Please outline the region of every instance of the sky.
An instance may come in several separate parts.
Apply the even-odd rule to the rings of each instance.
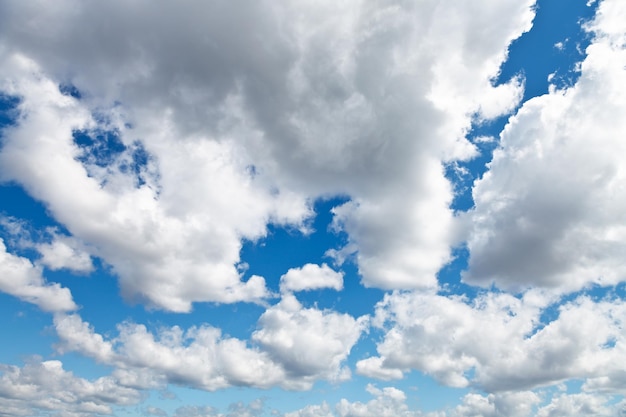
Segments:
[[[104,2],[2,0],[0,12],[0,416],[83,417],[491,417],[626,416],[626,3],[622,0],[209,0],[112,0]]]

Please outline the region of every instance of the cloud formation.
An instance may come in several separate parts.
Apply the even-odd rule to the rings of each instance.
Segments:
[[[47,283],[43,277],[41,268],[32,264],[29,259],[12,254],[8,252],[3,240],[0,238],[0,289],[1,291],[14,296],[22,300],[36,305],[41,309],[48,312],[56,312],[71,311],[77,309],[77,305],[74,302],[70,290],[57,283]]]
[[[187,1],[178,3],[113,0],[96,4],[72,0],[44,3],[10,0],[0,3],[0,111],[9,99],[11,111],[1,114],[0,185],[14,184],[40,203],[53,226],[31,233],[29,220],[0,212],[0,291],[42,309],[57,335],[53,360],[32,359],[23,366],[0,365],[0,414],[84,417],[113,413],[116,406],[135,407],[146,415],[182,417],[321,417],[618,416],[626,410],[625,262],[626,222],[626,144],[626,4],[619,0],[598,0],[596,17],[582,24],[591,37],[575,83],[524,102],[524,73],[501,76],[512,42],[530,29],[537,10],[535,0],[426,0],[418,2],[387,0]],[[355,371],[369,396],[303,405],[299,410],[270,410],[261,399],[222,410],[209,404],[186,405],[175,410],[143,402],[149,392],[175,386],[213,392],[233,387],[276,392],[344,388]],[[248,273],[242,247],[273,243],[269,230],[288,229],[294,241],[318,232],[311,227],[318,201],[342,201],[331,208],[324,259],[308,259],[300,264],[267,268],[267,277]],[[96,300],[62,275],[99,275],[115,275],[123,300],[150,311],[124,321],[125,304],[109,329],[79,305]],[[422,392],[401,391],[407,384],[377,388],[374,382],[402,380],[416,374],[464,391],[457,403],[429,413],[412,407]],[[234,337],[208,317],[171,315],[191,312],[198,303],[230,304],[233,320],[250,334]],[[74,352],[109,368],[111,374],[86,380],[59,359]],[[473,207],[463,214],[453,209],[458,190],[450,169],[472,176]],[[319,308],[316,296],[346,289],[356,294],[337,293],[336,310]],[[254,317],[234,317],[239,303],[257,303]],[[484,132],[494,119],[511,115],[502,132]],[[452,278],[443,276],[467,260],[467,269]],[[481,169],[491,146],[497,147],[483,174]],[[568,40],[561,40],[560,54],[568,49]],[[567,384],[579,380],[578,392]]]
[[[321,266],[314,264],[307,264],[302,267],[289,269],[280,279],[280,288],[282,292],[287,291],[295,292],[326,288],[330,288],[339,291],[343,289],[343,273],[332,270],[328,265],[324,264]]]
[[[244,340],[223,335],[220,329],[205,324],[184,330],[177,326],[161,328],[152,333],[144,325],[127,322],[118,325],[118,336],[108,341],[77,314],[55,315],[54,324],[59,340],[57,351],[61,353],[74,351],[117,368],[115,375],[127,385],[139,388],[154,388],[169,383],[210,391],[232,386],[267,388],[278,386],[291,390],[309,390],[316,381],[322,379],[339,382],[350,378],[350,371],[344,364],[351,350],[367,327],[369,319],[365,316],[356,319],[346,314],[303,307],[293,295],[287,293],[278,304],[267,309],[259,318],[257,330],[251,334],[252,345]]]
[[[489,392],[532,389],[570,379],[582,379],[603,376],[610,379],[613,374],[619,379],[624,367],[617,364],[625,353],[625,340],[621,330],[626,320],[626,304],[620,299],[595,301],[584,295],[557,307],[556,300],[528,292],[521,299],[505,294],[486,294],[469,303],[462,299],[435,295],[397,294],[387,296],[377,307],[377,315],[373,322],[386,330],[385,337],[377,347],[379,355],[357,362],[357,371],[365,375],[386,379],[398,378],[411,369],[416,369],[431,375],[441,383],[452,387],[477,386]],[[550,308],[558,308],[558,316],[551,320],[546,320],[544,315]]]
[[[624,280],[626,272],[623,256],[625,252],[626,191],[623,185],[626,178],[622,158],[626,151],[622,138],[626,122],[620,115],[626,113],[626,56],[623,40],[626,32],[614,20],[626,17],[624,7],[614,2],[601,2],[596,19],[585,26],[595,36],[580,67],[580,78],[574,86],[561,90],[551,87],[550,94],[528,100],[511,120],[501,135],[500,144],[486,174],[474,185],[473,195],[476,206],[469,214],[472,228],[468,243],[470,255],[469,269],[464,276],[465,282],[486,286],[492,283],[503,289],[517,291],[534,286],[554,288],[562,292],[576,291],[591,284],[614,285]]]
[[[130,405],[137,404],[142,398],[141,392],[133,389],[121,386],[118,381],[110,377],[104,377],[91,381],[76,377],[71,372],[64,370],[61,362],[56,360],[40,361],[35,359],[21,368],[8,365],[0,365],[0,406],[3,415],[16,416],[36,415],[37,411],[53,412],[60,416],[69,417],[79,417],[97,415],[111,414],[114,405]]]
[[[5,131],[2,178],[16,181],[49,207],[52,215],[116,270],[125,298],[172,311],[190,311],[192,301],[257,301],[269,295],[260,276],[242,282],[236,267],[242,240],[263,238],[268,223],[301,226],[310,215],[309,202],[321,196],[343,194],[352,200],[335,210],[336,226],[347,231],[365,285],[388,289],[435,287],[437,271],[450,260],[450,246],[454,240],[451,185],[444,175],[443,162],[475,156],[476,150],[464,137],[475,113],[488,119],[511,110],[520,99],[520,80],[499,86],[491,85],[510,42],[530,28],[533,1],[482,2],[471,7],[454,2],[379,4],[355,0],[340,4],[333,2],[246,2],[245,8],[233,4],[189,2],[179,6],[149,7],[146,2],[114,2],[90,6],[67,0],[52,7],[12,2],[3,4],[2,37],[4,91],[20,98],[18,124]],[[78,88],[79,100],[61,93],[56,85],[69,84]],[[81,131],[98,145],[87,146],[75,137]],[[110,155],[105,161],[97,151],[103,147]],[[115,22],[115,36],[105,22]],[[471,14],[473,7],[490,12]],[[50,128],[52,119],[64,121]],[[137,12],[148,6],[151,13]],[[176,30],[184,22],[185,31]]]

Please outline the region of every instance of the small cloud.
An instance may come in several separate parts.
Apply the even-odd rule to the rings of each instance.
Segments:
[[[471,139],[475,143],[492,143],[496,141],[496,139],[494,136],[482,135],[481,136],[477,136]]]
[[[331,288],[338,291],[343,289],[343,273],[334,271],[326,264],[319,265],[313,264],[307,264],[300,268],[295,268],[289,269],[287,273],[282,276],[280,280],[280,284],[281,292],[289,291],[289,292],[313,290],[316,289]]]
[[[168,416],[167,412],[166,412],[160,408],[151,406],[147,406],[143,411],[142,414],[145,416],[149,416],[166,417]]]

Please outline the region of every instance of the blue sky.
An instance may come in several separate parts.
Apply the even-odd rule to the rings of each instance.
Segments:
[[[8,0],[0,6],[0,330],[0,416],[337,417],[620,416],[626,413],[626,215],[626,144],[626,6],[620,1],[509,0],[443,1],[320,1],[150,2],[143,0],[92,3],[64,0],[47,4]]]

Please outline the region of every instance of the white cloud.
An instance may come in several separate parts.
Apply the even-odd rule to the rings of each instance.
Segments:
[[[47,283],[42,276],[41,268],[34,265],[27,259],[8,252],[3,240],[0,238],[0,291],[7,293],[27,302],[37,305],[41,309],[49,312],[74,311],[77,307],[72,298],[70,290],[61,286],[57,283]]]
[[[188,312],[193,301],[255,301],[268,295],[260,278],[242,284],[236,269],[242,240],[264,237],[267,222],[300,226],[309,214],[308,202],[321,196],[348,195],[353,201],[336,209],[336,223],[349,234],[348,246],[357,246],[356,259],[365,285],[388,289],[436,287],[435,273],[450,260],[450,246],[455,240],[453,214],[449,207],[454,194],[441,166],[444,161],[472,158],[477,151],[465,138],[474,114],[486,119],[510,111],[519,101],[521,86],[516,78],[501,86],[492,85],[510,42],[531,26],[533,0],[375,3],[364,1],[252,2],[243,7],[230,3],[189,2],[177,5],[114,1],[96,5],[67,0],[35,6],[17,1],[5,3],[1,20],[5,89],[23,97],[19,125],[7,132],[2,157],[4,178],[18,181],[36,198],[45,202],[54,217],[116,269],[124,295],[157,308]],[[85,155],[71,143],[71,129],[102,128],[108,125],[91,119],[90,112],[106,116],[128,147],[138,141],[153,159],[138,175],[117,169],[132,157],[121,155],[105,167],[75,159]],[[84,94],[80,103],[53,91],[56,83],[70,81]],[[10,68],[16,54],[32,64]],[[116,22],[114,34],[102,21]],[[40,81],[27,80],[34,72]]]
[[[357,372],[368,376],[385,379],[396,378],[403,372],[414,369],[427,373],[443,384],[451,386],[478,386],[490,392],[531,389],[569,379],[605,377],[607,381],[590,380],[600,387],[617,386],[626,369],[621,365],[626,354],[626,340],[621,330],[626,318],[626,304],[620,300],[607,300],[596,302],[585,296],[581,296],[558,307],[558,317],[546,323],[541,321],[543,313],[556,308],[559,300],[541,297],[529,292],[520,299],[506,294],[492,294],[486,293],[470,303],[463,300],[436,295],[404,294],[388,295],[377,307],[377,318],[373,321],[387,331],[377,348],[379,356],[357,362]]]
[[[334,417],[330,407],[325,401],[320,405],[308,405],[302,409],[291,412],[285,413],[283,417]]]
[[[618,407],[607,404],[609,398],[603,396],[581,393],[579,394],[562,394],[551,399],[550,403],[540,408],[535,416],[540,417],[567,417],[575,415],[578,416],[618,416]]]
[[[90,256],[83,243],[76,239],[59,233],[56,227],[48,227],[42,231],[34,231],[28,221],[8,216],[0,215],[0,225],[5,233],[9,243],[20,249],[34,249],[42,256],[35,263],[46,267],[51,270],[68,269],[77,273],[88,273],[93,271],[94,267]]]
[[[626,153],[626,146],[622,138],[626,130],[626,119],[620,116],[626,112],[626,50],[624,46],[626,10],[622,2],[607,0],[599,5],[598,16],[587,28],[594,31],[594,39],[581,66],[580,79],[572,88],[558,91],[552,88],[549,94],[529,100],[510,121],[501,135],[500,148],[496,150],[488,172],[474,186],[473,195],[476,206],[469,216],[472,229],[468,243],[470,254],[469,269],[463,278],[467,283],[487,286],[494,282],[500,288],[515,291],[533,286],[551,287],[566,292],[576,290],[590,284],[613,285],[624,280],[626,269],[623,259],[626,237],[626,187],[626,170],[622,156]]]
[[[71,372],[64,370],[61,362],[54,360],[40,362],[33,360],[21,368],[9,365],[0,365],[0,407],[2,415],[17,416],[38,415],[38,412],[55,412],[55,415],[66,417],[87,417],[95,415],[112,414],[112,406],[123,405],[130,405],[138,403],[142,398],[141,394],[136,390],[122,386],[112,377],[102,377],[91,381],[76,377]]]
[[[458,226],[450,205],[455,194],[441,164],[474,158],[478,149],[464,138],[473,121],[493,118],[514,110],[522,96],[523,80],[517,77],[500,86],[492,85],[511,41],[531,26],[534,0],[392,2],[344,1],[230,2],[151,5],[147,0],[87,4],[73,0],[61,0],[52,5],[7,1],[0,17],[1,90],[20,97],[18,122],[4,132],[0,161],[0,179],[21,183],[71,234],[37,246],[44,267],[90,272],[92,255],[100,257],[118,273],[122,295],[151,307],[187,313],[195,302],[261,302],[272,293],[261,276],[244,280],[239,265],[242,241],[263,239],[269,222],[305,230],[313,199],[343,194],[350,200],[333,209],[333,228],[347,232],[346,247],[329,249],[339,263],[353,255],[365,286],[428,291],[388,294],[378,306],[374,322],[385,332],[374,356],[357,362],[357,372],[376,379],[398,379],[414,368],[449,386],[478,386],[488,394],[469,394],[450,415],[525,416],[539,403],[536,393],[521,391],[573,378],[587,379],[583,389],[604,393],[623,392],[626,307],[618,300],[593,301],[582,295],[557,308],[558,299],[539,291],[481,294],[474,300],[435,294],[437,272],[449,261]],[[475,208],[468,216],[470,263],[464,281],[516,291],[539,285],[567,292],[595,283],[610,285],[623,281],[626,206],[623,134],[626,130],[624,27],[626,5],[605,0],[595,21],[588,26],[596,33],[576,86],[528,101],[508,124],[489,171],[474,187]],[[291,292],[343,287],[343,275],[324,265],[307,264],[280,277],[281,301],[265,311],[249,341],[231,337],[210,325],[152,330],[141,324],[122,323],[115,338],[103,337],[77,315],[54,315],[60,353],[75,351],[116,368],[109,382],[134,389],[159,389],[169,383],[209,390],[233,386],[309,389],[316,380],[343,381],[349,377],[348,356],[368,325],[368,318],[303,307]],[[40,267],[1,248],[0,289],[55,313],[76,309],[68,290],[42,280]],[[287,416],[417,416],[399,389],[368,387],[372,401],[310,406]],[[558,397],[538,411],[545,416],[608,410],[601,398],[586,395]],[[93,147],[78,146],[71,137],[78,129],[94,135],[112,131],[126,148],[103,165]],[[58,83],[70,81],[84,94],[80,101],[59,93]],[[176,415],[221,415],[213,408],[187,407]],[[136,164],[133,154],[144,149],[146,163]],[[232,416],[257,412],[245,407],[231,410]],[[559,310],[556,319],[545,323],[547,309]],[[114,33],[102,22],[117,22]],[[6,408],[22,406],[7,399]],[[4,375],[20,375],[17,367]]]
[[[282,417],[379,417],[383,416],[418,417],[524,417],[597,416],[620,416],[626,408],[626,402],[618,397],[597,396],[586,393],[569,394],[565,393],[551,394],[549,390],[536,392],[530,391],[504,392],[484,395],[472,392],[463,396],[458,405],[439,410],[427,412],[420,410],[411,410],[406,403],[406,394],[397,388],[391,387],[379,389],[369,383],[366,389],[374,398],[368,402],[350,401],[344,398],[333,407],[325,402],[319,405],[309,405],[298,410],[286,413]]]
[[[405,402],[406,396],[404,392],[393,387],[387,387],[379,389],[369,384],[365,389],[375,398],[366,403],[356,402],[350,402],[344,398],[336,405],[337,413],[340,417],[417,417],[422,413],[410,411]]]
[[[450,414],[455,417],[529,417],[533,411],[533,407],[542,401],[536,393],[525,391],[519,392],[492,394],[485,396],[478,394],[470,393],[463,397],[462,403],[453,410]]]
[[[370,357],[357,362],[356,367],[358,373],[373,378],[384,380],[401,379],[404,375],[404,370],[387,366],[383,357]]]
[[[347,314],[341,314],[328,310],[322,311],[315,308],[304,308],[293,295],[285,294],[279,304],[268,309],[259,319],[259,329],[252,334],[252,340],[258,342],[274,361],[281,364],[292,382],[286,382],[287,387],[292,383],[294,388],[310,386],[315,379],[323,378],[333,381],[341,381],[349,378],[350,370],[342,364],[368,324],[368,317],[364,316],[356,319]]]
[[[56,347],[60,354],[69,351],[78,351],[85,355],[96,359],[100,362],[106,363],[112,361],[114,356],[113,345],[111,342],[105,341],[101,335],[96,333],[92,326],[82,320],[78,314],[64,315],[66,314],[58,314],[54,316],[54,323],[55,329],[62,343]]]
[[[86,273],[93,271],[94,267],[89,254],[81,249],[75,239],[62,236],[56,236],[52,242],[39,244],[35,246],[42,256],[39,262],[51,270],[57,270],[66,268],[75,272]]]
[[[287,273],[280,277],[280,286],[281,292],[289,291],[294,292],[326,288],[330,288],[339,291],[343,288],[343,273],[332,270],[328,265],[324,264],[321,266],[314,264],[307,264],[302,267],[289,269]]]
[[[55,316],[54,324],[60,341],[56,348],[61,353],[74,351],[116,367],[115,376],[127,386],[144,389],[160,387],[167,382],[212,391],[231,386],[246,386],[264,388],[276,386],[294,390],[308,389],[318,380],[342,381],[350,377],[350,371],[344,364],[351,350],[367,326],[367,316],[355,319],[346,314],[303,307],[292,295],[286,294],[278,305],[269,308],[259,319],[258,328],[252,335],[252,339],[258,346],[251,345],[245,340],[224,336],[219,329],[205,325],[183,330],[176,326],[151,332],[142,324],[124,323],[118,326],[119,336],[107,340],[76,314]]]
[[[359,402],[351,402],[346,399],[341,399],[339,403],[334,407],[335,411],[325,402],[320,405],[310,405],[298,410],[284,414],[284,417],[333,417],[337,416],[342,417],[418,417],[424,415],[418,411],[411,411],[406,404],[406,396],[404,392],[394,387],[387,387],[379,389],[369,383],[365,389],[375,398],[365,403]]]
[[[228,413],[221,413],[215,408],[208,406],[183,406],[176,409],[173,417],[256,417],[264,415],[265,407],[262,400],[257,399],[248,404],[241,402],[230,404]],[[274,412],[273,415],[277,415]]]
[[[188,312],[193,301],[256,301],[268,295],[262,277],[253,277],[243,283],[234,265],[239,261],[240,237],[259,238],[265,231],[265,223],[270,217],[278,221],[299,221],[308,213],[304,203],[286,193],[273,197],[269,189],[258,188],[239,163],[230,146],[208,141],[190,139],[182,146],[164,143],[165,156],[161,157],[161,190],[146,183],[138,187],[116,178],[125,176],[120,172],[114,172],[104,178],[88,175],[87,168],[77,160],[79,150],[72,140],[72,130],[93,127],[94,122],[82,104],[70,97],[61,95],[56,86],[28,59],[15,55],[6,58],[4,71],[31,74],[6,85],[10,93],[21,95],[21,124],[5,131],[1,155],[3,179],[18,179],[33,196],[46,202],[52,214],[68,228],[71,233],[94,248],[95,253],[109,263],[119,275],[122,292],[126,297],[144,301],[150,306]],[[51,264],[50,248],[42,247],[45,262]],[[196,178],[185,178],[191,172]],[[215,183],[208,183],[205,178],[211,178]]]
[[[156,416],[163,417],[168,417],[168,413],[161,409],[157,407],[152,406],[148,406],[143,410],[143,414],[146,415]]]
[[[178,408],[175,412],[174,417],[215,417],[220,416],[218,412],[215,408],[208,406],[184,406]]]

